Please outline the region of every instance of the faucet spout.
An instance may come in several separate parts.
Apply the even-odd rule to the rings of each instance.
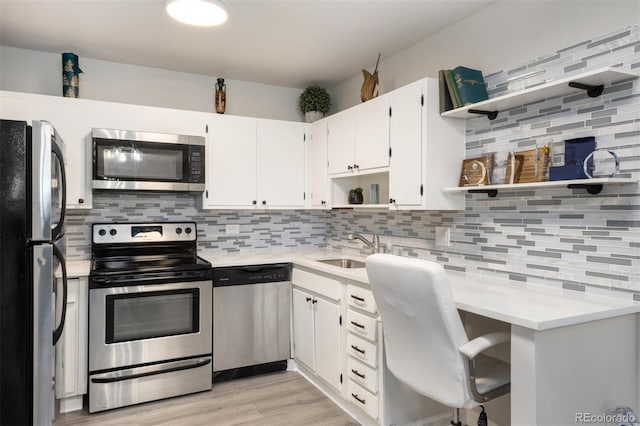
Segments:
[[[359,240],[364,243],[365,246],[370,250],[372,254],[378,253],[380,250],[380,242],[378,234],[373,233],[371,242],[365,238],[365,237],[358,233],[350,233],[347,237],[350,241],[355,239]]]

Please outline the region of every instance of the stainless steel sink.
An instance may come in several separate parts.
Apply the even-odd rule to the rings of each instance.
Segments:
[[[360,261],[344,258],[337,258],[335,259],[330,259],[318,260],[318,262],[324,263],[329,265],[336,266],[343,268],[365,268],[365,263]]]

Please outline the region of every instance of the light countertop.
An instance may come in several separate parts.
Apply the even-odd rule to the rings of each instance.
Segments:
[[[458,309],[535,330],[544,330],[636,313],[640,313],[640,303],[632,300],[573,290],[549,287],[542,285],[484,276],[477,274],[447,271],[449,282]],[[317,260],[340,257],[363,261],[363,258],[325,249],[281,249],[277,250],[250,250],[232,253],[216,251],[200,251],[199,255],[212,263],[213,267],[221,267],[279,263],[288,263],[334,276],[340,279],[354,281],[365,285],[369,284],[365,268],[346,269],[318,262]],[[67,261],[68,277],[88,276],[90,268],[90,261]]]

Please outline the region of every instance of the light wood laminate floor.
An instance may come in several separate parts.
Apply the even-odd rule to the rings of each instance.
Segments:
[[[281,372],[214,384],[212,391],[183,396],[89,415],[85,411],[63,414],[54,422],[54,426],[91,425],[177,425],[181,426],[210,425],[220,426],[230,425],[358,425],[355,421],[299,374],[295,372]]]

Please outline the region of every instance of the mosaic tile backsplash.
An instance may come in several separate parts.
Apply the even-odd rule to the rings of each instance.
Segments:
[[[495,199],[482,194],[467,194],[465,212],[407,212],[334,210],[330,212],[306,211],[273,211],[259,212],[202,210],[200,195],[94,192],[93,211],[69,211],[67,235],[67,255],[70,260],[90,258],[90,224],[95,222],[134,221],[173,221],[188,220],[198,222],[198,248],[232,251],[273,247],[330,247],[354,253],[367,254],[360,241],[348,241],[346,237],[349,232],[379,233],[384,246],[393,253],[429,259],[442,263],[448,269],[492,274],[526,282],[640,299],[640,191],[638,185],[609,185],[598,196],[579,189],[542,189],[499,193]],[[632,78],[606,88],[602,96],[592,99],[581,93],[549,99],[501,112],[493,122],[482,116],[467,120],[466,155],[472,157],[494,152],[496,161],[493,182],[503,182],[508,152],[528,149],[546,144],[552,146],[554,165],[563,163],[562,140],[595,135],[598,147],[616,151],[621,160],[620,176],[640,179],[640,80]],[[512,70],[502,71],[485,76],[491,97],[605,66],[619,66],[640,72],[640,25],[568,47]],[[451,246],[435,245],[435,226],[450,227]],[[225,236],[225,224],[240,224],[240,236]]]
[[[366,254],[361,243],[345,240],[348,232],[377,232],[391,252],[434,260],[451,269],[493,274],[521,281],[532,282],[584,291],[602,291],[619,296],[640,298],[640,193],[638,185],[609,185],[599,195],[590,195],[580,189],[536,190],[499,193],[495,199],[482,194],[468,194],[465,212],[355,212],[340,210],[333,211],[328,222],[328,246]],[[595,135],[598,147],[615,151],[621,159],[620,177],[640,178],[640,79],[631,78],[606,87],[602,97],[590,98],[580,93],[529,104],[500,113],[493,122],[482,116],[467,120],[466,153],[467,158],[495,152],[496,166],[492,182],[503,183],[509,150],[520,151],[547,144],[552,147],[554,164],[564,164],[562,140]],[[485,76],[490,98],[564,77],[607,66],[619,66],[640,73],[640,26],[635,26],[565,48],[512,70],[502,71]],[[435,226],[450,227],[451,246],[435,245]]]

